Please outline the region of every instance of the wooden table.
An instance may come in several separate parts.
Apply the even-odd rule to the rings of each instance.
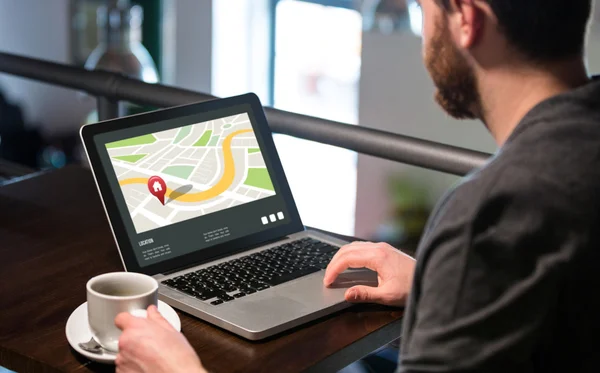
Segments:
[[[0,187],[0,365],[19,372],[112,372],[114,367],[90,362],[70,348],[65,336],[65,324],[71,312],[85,301],[85,282],[97,274],[123,269],[90,171],[79,167],[69,167],[61,170],[44,173]],[[402,314],[401,310],[374,306],[357,306],[260,342],[250,342],[181,312],[182,330],[200,356],[205,366],[212,372],[286,372],[307,371],[334,372],[397,338],[400,334]]]

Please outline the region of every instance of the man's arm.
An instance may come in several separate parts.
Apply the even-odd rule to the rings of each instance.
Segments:
[[[183,335],[172,327],[167,320],[162,317],[155,306],[149,306],[147,319],[136,317],[128,313],[122,313],[117,316],[115,323],[123,332],[119,340],[119,352],[116,358],[116,373],[207,373],[194,350]]]

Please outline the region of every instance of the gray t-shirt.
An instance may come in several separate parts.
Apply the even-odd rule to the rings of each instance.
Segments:
[[[487,373],[548,372],[600,372],[600,81],[596,80],[585,86],[542,102],[526,115],[503,147],[484,168],[470,175],[443,199],[431,217],[417,253],[417,264],[412,293],[407,306],[403,330],[399,372],[483,372]]]

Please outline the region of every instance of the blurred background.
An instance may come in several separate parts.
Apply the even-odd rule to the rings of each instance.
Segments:
[[[480,123],[455,121],[447,117],[432,100],[434,89],[421,60],[421,14],[412,0],[0,0],[0,51],[86,67],[119,71],[150,83],[161,83],[209,93],[223,97],[252,91],[259,95],[264,105],[290,111],[383,130],[487,152],[495,152],[495,145]],[[276,134],[275,141],[305,225],[371,240],[385,240],[406,248],[414,247],[432,207],[448,187],[457,182],[457,177],[360,155],[350,151]],[[78,135],[80,125],[97,120],[96,101],[83,93],[0,74],[0,158],[36,169],[60,168],[72,163],[83,163]],[[600,26],[594,22],[588,44],[588,64],[591,73],[600,71]],[[152,109],[124,103],[119,111],[124,115]],[[600,10],[594,18],[600,21]]]

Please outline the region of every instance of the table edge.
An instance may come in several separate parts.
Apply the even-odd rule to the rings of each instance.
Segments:
[[[336,372],[395,340],[400,338],[404,316],[401,316],[395,320],[372,332],[364,337],[354,341],[349,345],[339,350],[313,365],[302,371],[306,373],[329,372]],[[385,339],[386,343],[382,345],[376,341]],[[360,355],[362,351],[367,351],[360,358],[356,359],[356,356]]]

